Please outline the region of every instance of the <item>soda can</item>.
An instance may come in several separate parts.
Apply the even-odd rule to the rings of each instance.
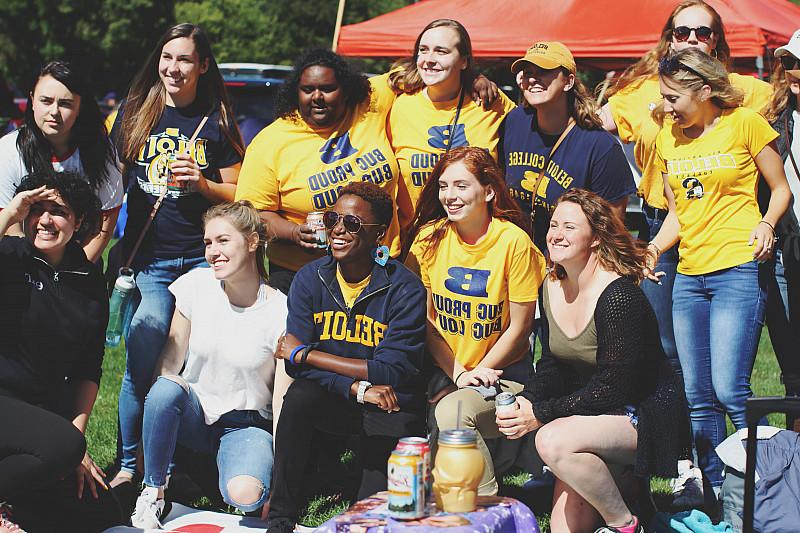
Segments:
[[[327,248],[327,234],[323,219],[323,212],[317,211],[308,214],[307,216],[306,223],[310,228],[314,230],[316,243],[317,248],[323,249]]]
[[[495,397],[496,413],[507,413],[516,409],[517,407],[517,402],[516,397],[513,393],[509,392],[502,392]]]
[[[167,186],[168,190],[182,190],[184,182],[176,180],[175,176],[172,170],[172,165],[177,159],[177,153],[174,151],[170,151],[166,156],[166,164],[167,182]]]
[[[432,482],[432,459],[430,446],[427,438],[419,437],[407,437],[399,439],[396,450],[411,450],[421,456],[423,463],[423,473],[426,501],[430,501]]]
[[[395,449],[389,459],[388,464],[388,510],[390,515],[395,518],[413,519],[422,517],[425,513],[423,464],[422,457],[413,450],[399,450]]]

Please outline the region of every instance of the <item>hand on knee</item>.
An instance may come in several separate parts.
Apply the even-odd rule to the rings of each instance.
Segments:
[[[261,481],[252,476],[246,475],[240,475],[232,478],[228,481],[226,486],[227,492],[226,502],[231,505],[245,512],[253,511],[262,505],[265,500],[265,488]]]

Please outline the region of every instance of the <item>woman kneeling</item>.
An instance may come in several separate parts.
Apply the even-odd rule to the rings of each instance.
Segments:
[[[267,499],[273,461],[271,401],[275,370],[274,352],[286,317],[286,297],[267,285],[264,267],[266,230],[255,209],[246,201],[214,205],[204,216],[205,258],[211,268],[194,269],[179,278],[169,287],[177,302],[167,342],[156,370],[158,377],[146,397],[143,428],[145,466],[144,487],[131,520],[134,527],[157,528],[165,512],[164,492],[170,463],[177,441],[197,451],[216,454],[219,477],[219,488],[225,502],[245,512],[258,510]]]
[[[575,188],[559,197],[546,238],[552,269],[542,288],[542,356],[535,373],[518,398],[519,408],[509,416],[496,419],[501,431],[513,440],[541,427],[535,437],[536,451],[556,476],[551,527],[553,532],[590,530],[602,522],[606,523],[599,531],[643,532],[639,519],[631,514],[613,477],[617,470],[633,465],[635,475],[674,476],[681,435],[687,435],[685,405],[679,382],[667,362],[660,343],[657,323],[652,309],[637,283],[642,279],[646,249],[636,243],[612,211],[611,206],[594,193]]]

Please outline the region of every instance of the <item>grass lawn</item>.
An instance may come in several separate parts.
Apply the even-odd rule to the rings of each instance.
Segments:
[[[87,431],[87,438],[90,454],[101,467],[106,468],[112,464],[116,455],[117,417],[117,399],[121,381],[125,366],[125,355],[124,344],[114,348],[107,348],[103,367],[104,371],[96,404]],[[766,330],[762,335],[752,379],[755,396],[783,395],[783,387],[780,383],[780,372]],[[349,504],[335,494],[320,496],[311,501],[303,517],[303,523],[317,526],[332,516],[345,510]],[[656,479],[651,483],[654,493],[669,493],[668,481]],[[505,476],[504,483],[511,485],[520,485],[525,481],[526,475]],[[783,414],[773,414],[769,416],[770,424],[779,427],[784,427],[785,420]],[[548,531],[549,516],[545,515],[538,518],[543,532]],[[196,503],[203,508],[215,508],[209,499],[204,498]],[[728,426],[729,433],[733,431],[729,421]],[[231,513],[231,509],[218,509]]]

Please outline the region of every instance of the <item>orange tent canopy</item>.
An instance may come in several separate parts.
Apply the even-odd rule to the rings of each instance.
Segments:
[[[563,42],[578,59],[627,59],[640,57],[656,44],[665,21],[678,2],[674,0],[489,0],[424,0],[364,22],[342,27],[336,51],[346,56],[398,57],[410,55],[417,35],[426,24],[437,18],[453,18],[462,23],[470,33],[475,57],[488,58],[519,57],[534,42],[540,40],[557,40]],[[764,54],[765,46],[774,47],[784,44],[800,25],[800,8],[786,0],[707,0],[722,16],[733,57],[758,57]]]

